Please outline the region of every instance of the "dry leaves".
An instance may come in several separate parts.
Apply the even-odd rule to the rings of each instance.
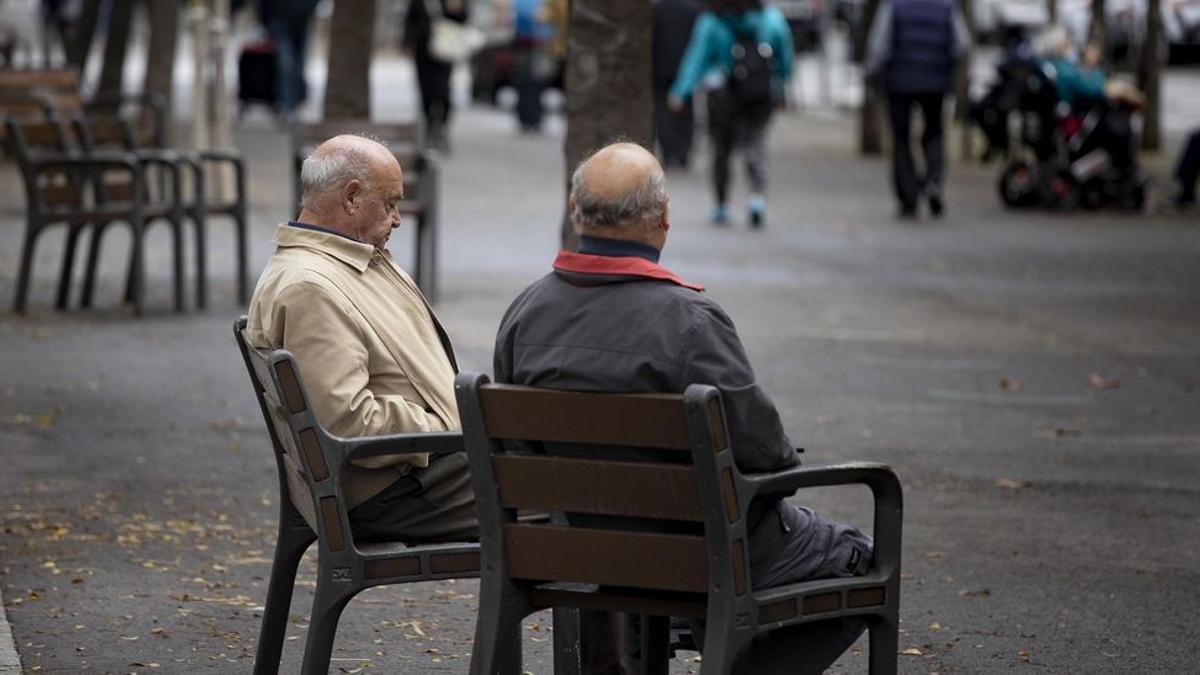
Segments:
[[[1105,377],[1098,373],[1094,372],[1089,376],[1089,384],[1092,389],[1101,390],[1115,389],[1121,386],[1121,380],[1116,377]]]
[[[1018,490],[1028,487],[1032,484],[1026,481],[1002,477],[994,480],[994,485],[1001,488],[1011,490]]]

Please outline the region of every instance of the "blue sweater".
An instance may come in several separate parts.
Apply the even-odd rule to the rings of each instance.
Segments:
[[[718,74],[722,80],[731,72],[733,64],[732,49],[736,39],[735,33],[757,35],[758,40],[772,46],[772,72],[784,85],[790,80],[793,64],[793,48],[790,31],[785,18],[776,8],[770,6],[759,10],[753,10],[736,15],[717,15],[711,12],[704,12],[697,19],[677,76],[670,90],[670,97],[681,100],[689,97],[701,80],[711,73]]]

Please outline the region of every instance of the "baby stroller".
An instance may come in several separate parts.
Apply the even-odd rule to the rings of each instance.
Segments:
[[[1053,66],[1039,59],[1020,59],[1007,64],[991,109],[981,108],[978,114],[991,125],[983,128],[991,143],[1003,143],[1009,160],[1000,177],[998,188],[1002,201],[1011,207],[1024,208],[1040,205],[1057,210],[1070,210],[1078,206],[1093,208],[1115,205],[1138,210],[1144,205],[1147,181],[1137,164],[1132,125],[1133,107],[1100,100],[1085,107],[1073,109],[1058,97]],[[1014,151],[1007,140],[1011,112],[1020,114],[1020,144]],[[1007,111],[998,104],[1011,106]]]

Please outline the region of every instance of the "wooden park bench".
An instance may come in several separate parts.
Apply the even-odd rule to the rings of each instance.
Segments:
[[[246,320],[244,316],[234,322],[234,335],[245,361],[274,449],[280,492],[279,528],[253,673],[260,675],[278,672],[297,567],[305,551],[315,540],[318,545],[318,575],[302,665],[304,675],[326,674],[340,614],[353,595],[373,586],[443,579],[478,577],[479,545],[473,543],[406,546],[400,543],[357,544],[352,537],[340,479],[350,461],[391,454],[424,453],[441,454],[462,451],[462,435],[456,432],[403,434],[347,439],[332,436],[316,421],[296,363],[289,351],[258,351],[249,345],[244,334]]]
[[[439,173],[436,158],[424,149],[419,125],[406,123],[381,123],[352,119],[347,120],[326,120],[311,124],[298,124],[293,129],[293,166],[294,202],[298,214],[300,206],[300,172],[303,161],[323,142],[337,135],[348,133],[364,135],[380,142],[392,151],[402,166],[406,195],[399,208],[403,216],[415,219],[415,242],[412,278],[431,302],[437,301],[437,240],[439,197]]]
[[[628,612],[643,615],[643,672],[666,673],[668,616],[707,620],[701,674],[724,675],[755,635],[786,626],[841,617],[864,617],[870,629],[870,670],[876,675],[896,672],[899,606],[902,491],[896,475],[883,464],[860,463],[792,468],[775,473],[743,475],[734,464],[718,389],[694,384],[682,395],[577,393],[489,383],[485,375],[461,373],[455,386],[479,514],[482,563],[479,612],[470,672],[476,675],[521,672],[521,626],[524,616],[546,607]],[[865,576],[817,580],[755,590],[749,571],[746,513],[756,495],[790,493],[801,488],[865,483],[874,492],[874,557]],[[550,525],[517,522],[516,509],[532,509],[566,515]],[[561,674],[578,672],[577,663],[555,668]],[[558,628],[554,641],[572,639]]]

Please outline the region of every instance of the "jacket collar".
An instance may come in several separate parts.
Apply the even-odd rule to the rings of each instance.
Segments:
[[[332,232],[292,226],[288,224],[280,224],[275,231],[274,243],[281,248],[297,247],[311,249],[325,254],[337,259],[362,273],[367,269],[375,251],[375,247]]]
[[[703,286],[686,282],[666,268],[643,258],[631,256],[617,257],[560,251],[552,266],[556,271],[590,275],[608,275],[667,281],[686,288],[700,292],[704,290]]]

